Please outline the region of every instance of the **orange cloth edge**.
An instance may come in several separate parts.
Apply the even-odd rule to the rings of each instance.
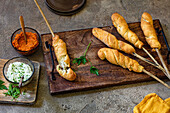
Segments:
[[[135,113],[140,113],[138,112],[135,111],[139,111],[138,108],[139,110],[139,106],[141,106],[145,103],[146,103],[147,100],[153,97],[157,96],[169,106],[170,104],[170,98],[166,99],[166,101],[162,100],[156,93],[151,93],[147,95],[146,95],[142,101],[137,105],[134,107],[133,112]],[[143,112],[139,112],[141,113]]]
[[[164,100],[170,107],[170,98],[168,98]]]
[[[133,112],[136,113],[135,111],[139,111],[137,110],[138,108],[138,106],[140,106],[144,104],[145,102],[146,104],[146,101],[150,98],[157,95],[155,94],[157,93],[151,93],[147,95],[146,95],[140,103],[134,107]],[[153,96],[150,96],[151,95]]]

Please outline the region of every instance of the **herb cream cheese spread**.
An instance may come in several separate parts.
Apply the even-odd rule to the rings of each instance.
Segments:
[[[24,77],[23,81],[27,81],[25,80],[29,79],[33,72],[32,71],[30,66],[29,65],[22,62],[14,62],[10,64],[8,68],[6,77],[11,81],[14,82],[19,82],[22,76],[24,76]]]

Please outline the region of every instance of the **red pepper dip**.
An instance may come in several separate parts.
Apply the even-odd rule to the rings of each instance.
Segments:
[[[14,47],[21,51],[29,51],[33,49],[38,46],[39,42],[38,42],[36,33],[28,32],[26,32],[27,43],[26,43],[23,32],[20,32],[20,34],[17,34],[15,38],[12,43]]]

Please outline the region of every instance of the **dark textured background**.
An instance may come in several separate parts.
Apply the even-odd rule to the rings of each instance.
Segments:
[[[139,84],[127,85],[101,89],[95,90],[72,93],[53,96],[49,94],[47,79],[45,69],[43,58],[42,49],[40,48],[36,53],[28,57],[32,60],[40,61],[41,65],[41,72],[39,85],[37,102],[32,106],[24,106],[14,105],[0,104],[0,113],[22,113],[23,111],[26,113],[57,113],[80,113],[131,113],[134,106],[142,100],[144,96],[150,93],[156,93],[164,99],[170,97],[170,90],[160,84],[156,82],[151,82]],[[44,0],[37,0],[39,4],[47,18],[54,32],[68,31],[71,30],[82,29],[95,27],[108,26],[112,25],[110,17],[112,13],[117,12],[124,16],[124,17],[128,23],[140,21],[141,16],[144,11],[148,12],[152,15],[153,19],[160,19],[162,25],[166,36],[170,44],[170,12],[169,14],[170,6],[170,0],[125,0],[87,0],[87,2],[84,9],[75,15],[71,16],[60,16],[53,13],[49,11],[44,2]],[[19,0],[1,0],[0,7],[0,58],[11,58],[15,56],[22,56],[15,51],[14,51],[10,44],[10,36],[16,29],[20,27],[19,20],[19,16],[22,15],[25,21],[25,25],[37,29],[41,33],[48,33],[49,31],[40,13],[33,0],[27,0],[23,1]],[[170,84],[170,82],[167,83]]]

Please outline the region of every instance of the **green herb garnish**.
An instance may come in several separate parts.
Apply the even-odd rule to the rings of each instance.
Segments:
[[[98,77],[99,75],[98,71],[100,71],[95,67],[94,67],[89,59],[88,59],[91,65],[90,70],[90,72],[97,75]]]
[[[81,61],[84,65],[87,61],[85,57],[86,56],[80,56],[80,58],[75,58],[72,63],[77,63],[79,66],[81,63]]]
[[[84,65],[87,61],[86,58],[86,54],[88,49],[91,44],[91,42],[90,42],[87,47],[85,52],[83,56],[81,56],[78,58],[74,58],[72,62],[73,63],[75,64],[76,62],[79,66],[82,62]]]
[[[13,80],[14,82],[18,82],[17,81],[14,77]]]
[[[75,64],[76,62],[79,66],[82,62],[84,65],[87,61],[86,57],[87,49],[88,51],[90,44],[91,46],[91,42],[90,42],[87,47],[85,52],[83,56],[81,56],[78,58],[74,58],[72,62],[73,63]],[[90,72],[94,74],[99,75],[98,71],[100,71],[95,67],[94,67],[89,59],[87,60],[89,61],[91,65],[90,70]]]
[[[4,81],[0,80],[0,90],[4,90],[3,89],[7,90],[7,87],[4,85],[2,84],[5,83]]]
[[[20,96],[21,92],[20,94],[20,90],[17,86],[19,85],[17,84],[18,85],[14,84],[9,84],[8,91],[9,92],[4,93],[6,97],[7,96],[12,96],[13,99],[11,100],[16,99]]]

